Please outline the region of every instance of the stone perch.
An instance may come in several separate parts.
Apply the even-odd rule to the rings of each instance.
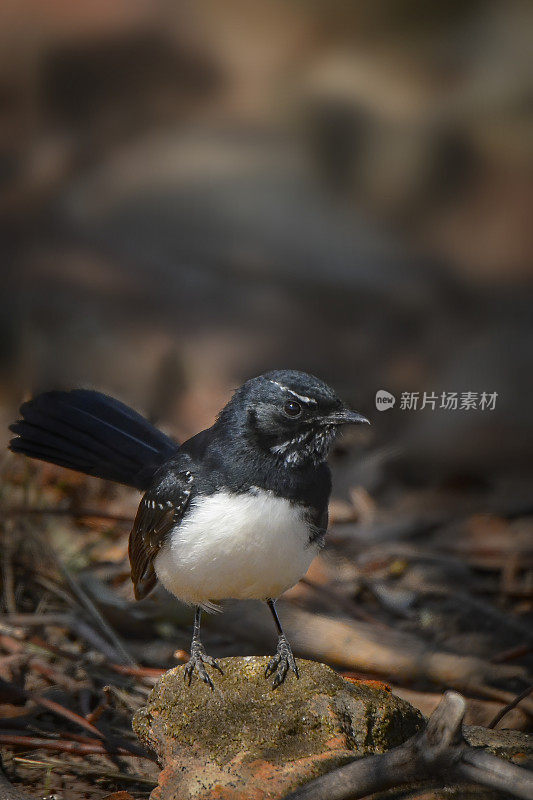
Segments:
[[[184,681],[184,667],[180,666],[163,675],[151,693],[146,707],[139,710],[132,721],[134,729],[143,744],[156,752],[162,768],[158,787],[151,793],[151,800],[270,800],[283,797],[303,784],[359,756],[381,753],[401,744],[423,727],[422,715],[406,702],[395,696],[382,684],[346,681],[326,665],[299,659],[300,680],[290,676],[284,685],[274,691],[264,675],[268,657],[221,658],[224,675],[217,675],[214,693],[196,677],[189,688]]]

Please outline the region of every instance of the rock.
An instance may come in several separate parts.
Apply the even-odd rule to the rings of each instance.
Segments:
[[[525,767],[533,768],[533,735],[524,732],[508,729],[500,729],[494,730],[478,726],[465,726],[463,732],[465,740],[473,747],[483,748],[488,752],[499,757]]]
[[[213,693],[196,677],[189,688],[184,682],[184,669],[181,665],[163,675],[150,695],[147,706],[138,711],[133,720],[133,727],[143,744],[156,752],[163,767],[158,787],[152,793],[151,800],[213,800],[271,800],[282,797],[300,785],[356,757],[385,751],[402,743],[423,726],[423,716],[409,704],[392,694],[384,684],[347,681],[324,664],[299,660],[300,680],[289,674],[284,685],[274,691],[264,675],[268,657],[220,659],[224,675],[215,674],[216,688]]]

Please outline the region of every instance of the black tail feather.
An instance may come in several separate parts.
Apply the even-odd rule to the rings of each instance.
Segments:
[[[9,443],[12,451],[105,479],[145,489],[155,469],[176,452],[178,445],[135,411],[119,401],[98,392],[87,390],[75,390],[68,392],[55,391],[44,393],[23,404],[20,410],[22,418],[12,425],[11,430],[18,435]]]
[[[72,440],[72,426],[63,419],[57,419],[38,410],[27,404],[20,410],[24,415],[24,419],[12,425],[11,430],[19,436],[25,438],[28,442],[37,440],[40,444],[47,444],[63,452],[84,457],[91,456],[115,461],[127,467],[133,466],[132,460],[115,451],[92,436],[76,427],[76,440]]]

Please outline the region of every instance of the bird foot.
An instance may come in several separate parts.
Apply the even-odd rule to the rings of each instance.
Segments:
[[[188,685],[190,686],[194,671],[196,670],[200,678],[213,690],[215,688],[211,678],[208,673],[204,665],[207,664],[216,669],[223,675],[223,670],[214,658],[206,654],[204,647],[199,640],[193,639],[191,646],[190,659],[185,665],[184,674],[184,680],[188,681]]]
[[[272,685],[274,689],[283,683],[290,668],[294,672],[297,678],[299,678],[299,673],[292,651],[291,646],[286,638],[282,633],[278,640],[278,645],[276,654],[269,662],[265,671],[265,677],[268,677],[275,673],[274,679]]]

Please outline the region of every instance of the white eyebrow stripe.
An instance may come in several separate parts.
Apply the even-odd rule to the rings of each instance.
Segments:
[[[311,404],[318,405],[317,401],[313,398],[301,395],[296,392],[288,387],[285,386],[274,380],[270,379],[270,383],[271,382],[283,390],[288,392],[300,400],[305,403]]]

